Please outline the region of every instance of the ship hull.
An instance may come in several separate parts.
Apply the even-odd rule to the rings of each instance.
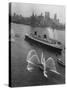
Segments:
[[[40,45],[47,46],[47,47],[55,50],[59,52],[60,54],[62,50],[62,48],[59,48],[55,46],[53,46],[49,44],[44,42],[31,37],[32,36],[30,36],[26,34],[25,37],[26,40],[30,40],[30,41],[38,43]]]

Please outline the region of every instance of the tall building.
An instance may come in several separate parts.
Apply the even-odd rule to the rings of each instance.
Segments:
[[[42,25],[44,25],[44,15],[43,17],[42,12],[39,17],[40,23]]]
[[[57,19],[57,14],[54,14],[54,19],[53,20],[55,24],[59,24],[59,19]]]
[[[54,14],[54,20],[57,20],[57,16],[58,15]]]
[[[45,12],[45,19],[49,19],[50,17],[50,13],[49,12]]]

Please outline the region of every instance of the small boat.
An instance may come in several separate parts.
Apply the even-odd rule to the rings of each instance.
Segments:
[[[46,38],[46,35],[44,35],[44,39],[43,37],[42,39],[40,35],[37,36],[35,32],[35,34],[31,33],[30,34],[26,34],[25,37],[26,38],[27,38],[34,41],[38,42],[38,43],[46,45],[59,50],[61,51],[62,50],[62,46],[61,42],[60,42],[56,40]]]
[[[62,59],[58,58],[57,57],[57,62],[61,65],[65,67],[65,63]]]
[[[65,67],[65,51],[62,51],[62,52],[61,56],[58,56],[57,58],[57,62],[61,65]]]

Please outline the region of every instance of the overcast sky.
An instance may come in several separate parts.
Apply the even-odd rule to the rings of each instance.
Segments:
[[[45,15],[45,11],[49,11],[50,13],[50,17],[53,18],[55,13],[57,14],[57,18],[61,21],[59,22],[65,23],[65,7],[63,6],[58,6],[56,5],[57,6],[53,5],[37,4],[33,4],[27,3],[29,4],[25,3],[12,3],[11,13],[13,14],[14,12],[18,14],[22,14],[24,17],[28,17],[31,16],[32,12],[35,11],[33,12],[37,14],[37,15],[41,14],[42,11],[43,15]]]

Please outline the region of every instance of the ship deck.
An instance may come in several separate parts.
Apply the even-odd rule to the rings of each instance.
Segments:
[[[58,45],[57,43],[55,44],[50,43],[48,40],[44,39],[43,39],[36,37],[35,36],[30,34],[31,35],[27,34],[26,33],[26,37],[27,37],[31,39],[40,43],[45,44],[54,48],[56,48],[62,50],[62,45]]]

